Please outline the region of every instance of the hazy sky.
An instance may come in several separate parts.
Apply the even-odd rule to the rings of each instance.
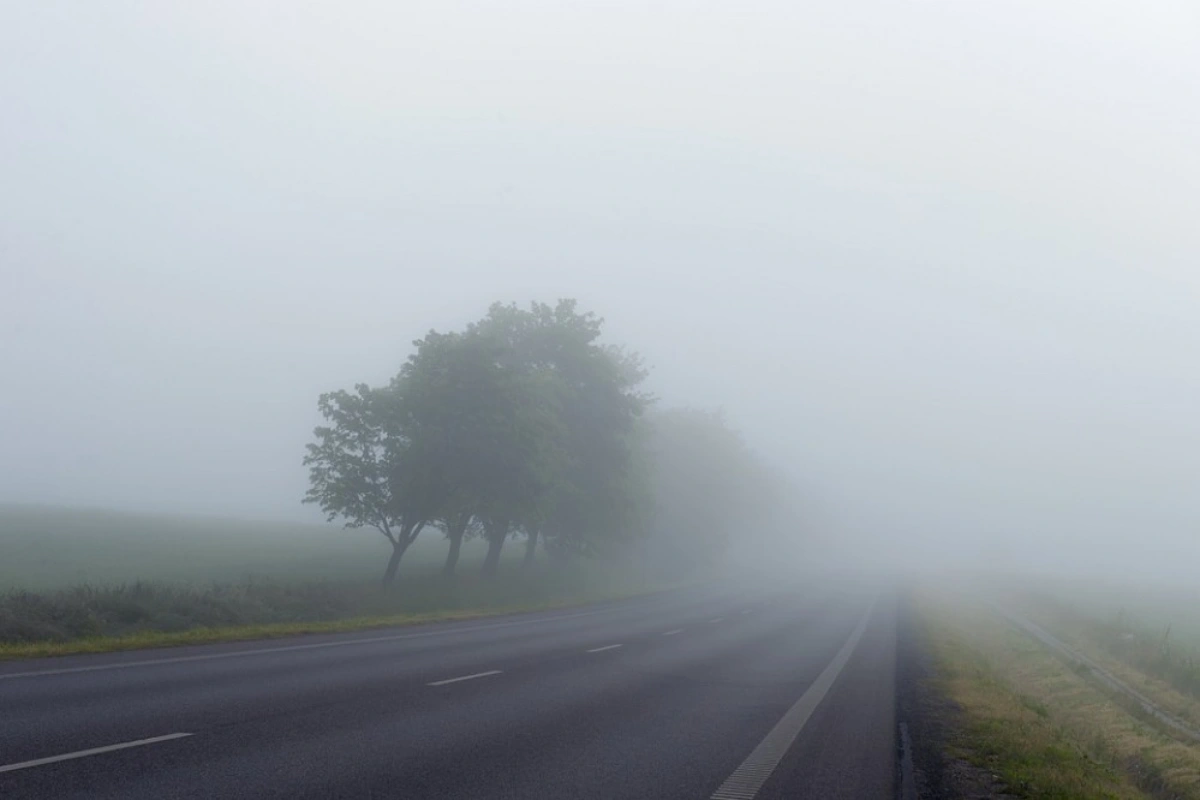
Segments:
[[[607,318],[610,337],[643,351],[662,402],[723,406],[755,446],[791,468],[825,525],[849,526],[893,541],[1009,559],[1191,569],[1200,561],[1200,15],[1194,2],[838,2],[733,4],[689,2],[59,2],[0,3],[0,499],[304,518],[302,457],[320,391],[387,379],[425,329],[462,326],[495,300],[575,298]]]

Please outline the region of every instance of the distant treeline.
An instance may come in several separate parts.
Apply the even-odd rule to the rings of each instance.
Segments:
[[[449,542],[444,574],[453,576],[464,539],[481,536],[488,546],[482,574],[495,574],[504,544],[513,537],[524,541],[524,564],[533,563],[539,543],[552,561],[583,555],[655,559],[679,572],[714,560],[734,534],[741,536],[785,504],[782,484],[717,413],[687,409],[661,409],[641,387],[647,374],[637,353],[600,342],[603,321],[592,313],[581,313],[572,299],[555,304],[493,305],[484,318],[455,333],[431,332],[419,340],[398,374],[385,387],[364,385],[322,395],[317,404],[327,423],[316,429],[306,457],[311,486],[305,498],[351,528],[374,527],[393,547],[382,581],[392,584],[406,549],[423,533],[436,528]]]

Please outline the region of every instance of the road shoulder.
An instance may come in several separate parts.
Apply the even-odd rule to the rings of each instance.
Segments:
[[[941,675],[927,621],[923,619],[914,597],[907,593],[899,603],[897,625],[897,717],[905,735],[901,736],[899,757],[902,771],[911,770],[911,776],[901,775],[902,784],[908,782],[908,796],[901,796],[900,800],[952,800],[958,798],[1010,798],[1015,796],[1004,792],[1003,783],[991,771],[953,750],[953,744],[966,741],[968,722],[966,711],[950,697]]]

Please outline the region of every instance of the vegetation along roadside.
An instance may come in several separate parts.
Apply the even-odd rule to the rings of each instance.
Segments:
[[[921,798],[980,797],[1088,798],[1200,798],[1200,747],[1178,740],[1098,685],[1081,665],[1068,663],[994,614],[987,605],[949,594],[919,593],[910,598],[905,624],[910,646],[903,653],[901,715],[912,728]]]

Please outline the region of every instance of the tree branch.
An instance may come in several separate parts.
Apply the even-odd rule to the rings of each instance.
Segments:
[[[372,525],[394,545],[398,544],[397,540],[391,532],[389,527],[386,522],[381,523]]]

